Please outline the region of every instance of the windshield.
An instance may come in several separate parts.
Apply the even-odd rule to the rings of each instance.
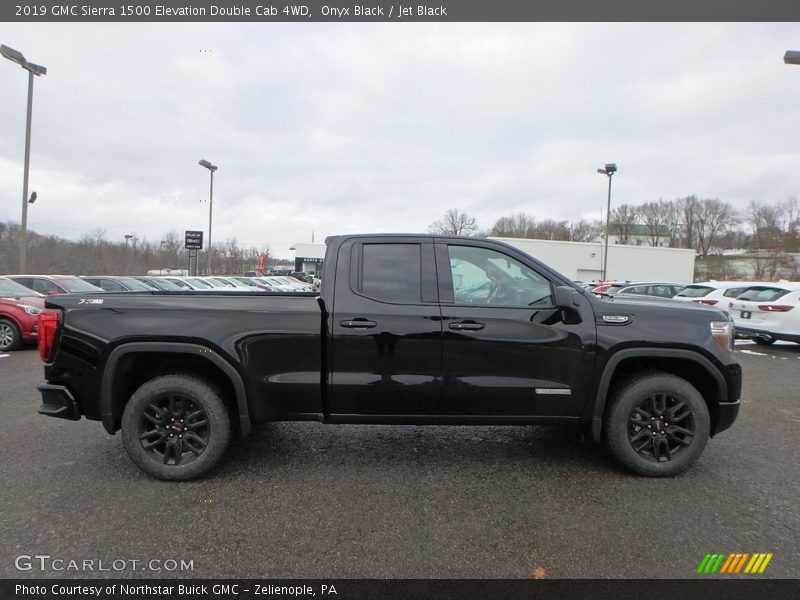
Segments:
[[[0,297],[42,297],[42,295],[26,287],[11,280],[3,278],[0,278]]]
[[[689,285],[684,290],[676,295],[680,297],[699,298],[707,295],[715,289],[711,287],[695,285]]]
[[[776,300],[789,293],[789,291],[784,289],[772,287],[755,287],[747,290],[738,297],[737,300],[760,302],[771,302]]]
[[[77,278],[54,278],[55,281],[69,292],[100,292],[104,290],[83,280],[76,277]]]

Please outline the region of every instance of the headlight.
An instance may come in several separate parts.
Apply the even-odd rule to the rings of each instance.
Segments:
[[[37,307],[24,304],[17,304],[17,306],[23,309],[27,314],[35,316],[42,312],[42,309]]]
[[[728,350],[733,350],[734,340],[734,323],[731,321],[717,321],[709,323],[712,335],[719,345]]]

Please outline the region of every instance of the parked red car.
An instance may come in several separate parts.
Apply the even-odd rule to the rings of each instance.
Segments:
[[[44,308],[43,296],[5,277],[0,277],[0,351],[9,351],[17,349],[24,343],[36,343],[38,335],[38,315]]]

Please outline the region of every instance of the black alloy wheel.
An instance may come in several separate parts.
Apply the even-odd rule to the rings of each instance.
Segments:
[[[139,425],[139,439],[143,448],[152,459],[165,465],[185,465],[198,458],[205,450],[208,445],[210,432],[208,418],[204,410],[189,398],[176,394],[168,393],[152,400],[141,414]]]
[[[628,438],[633,449],[638,455],[648,460],[658,462],[676,459],[690,446],[695,434],[695,422],[693,412],[686,402],[675,398],[666,393],[655,393],[639,402],[631,412],[628,431]]]
[[[151,476],[164,480],[185,481],[205,476],[220,462],[226,451],[231,437],[230,414],[216,385],[200,377],[186,373],[176,373],[156,377],[142,384],[129,399],[122,413],[121,430],[124,447],[135,464]]]
[[[604,437],[608,450],[623,466],[640,475],[655,477],[676,475],[694,464],[703,452],[710,435],[710,418],[708,404],[699,391],[688,381],[674,374],[655,371],[650,371],[631,376],[619,384],[609,399],[610,405],[605,418]]]

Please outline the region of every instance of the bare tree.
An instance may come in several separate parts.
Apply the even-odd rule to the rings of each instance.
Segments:
[[[502,237],[531,238],[534,236],[534,229],[536,226],[536,221],[534,217],[530,216],[523,212],[519,212],[509,216],[501,217],[495,224],[490,231],[490,235]]]
[[[670,215],[670,203],[660,200],[659,201],[647,202],[639,206],[639,216],[643,223],[647,228],[651,246],[658,246],[661,240],[669,229],[668,222]]]
[[[670,247],[681,247],[682,209],[680,200],[674,201],[669,201],[659,200],[659,204],[662,205],[665,223],[670,233],[671,238]]]
[[[576,222],[571,223],[569,229],[569,240],[576,242],[590,242],[595,241],[598,237],[600,229],[598,222],[592,223],[581,219]]]
[[[566,241],[570,239],[570,235],[568,221],[556,221],[551,219],[547,219],[537,223],[533,228],[532,237],[536,239],[553,240]]]
[[[433,222],[429,227],[429,232],[442,235],[458,235],[469,236],[474,234],[478,229],[475,218],[468,215],[460,211],[456,208],[452,208],[445,213],[442,219]]]
[[[718,237],[728,228],[738,223],[738,219],[732,206],[717,199],[704,199],[697,202],[695,222],[695,228],[698,244],[698,248],[701,252],[703,257],[707,256],[710,248]]]
[[[609,235],[616,234],[619,244],[628,244],[629,238],[638,218],[638,208],[629,204],[622,204],[611,211],[609,233]]]
[[[748,218],[753,230],[753,241],[758,249],[773,249],[779,242],[783,232],[784,212],[782,207],[778,205],[769,205],[753,199],[748,206]]]
[[[686,240],[685,247],[692,249],[695,247],[696,216],[697,216],[699,202],[696,196],[691,195],[679,200],[678,201],[682,216],[682,227]]]

